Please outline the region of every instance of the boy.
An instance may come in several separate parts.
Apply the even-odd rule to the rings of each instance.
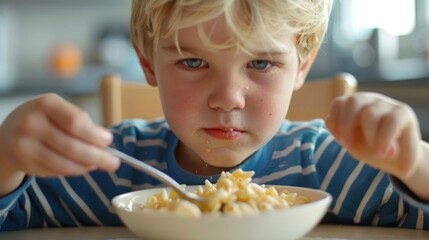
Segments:
[[[215,182],[221,171],[239,168],[255,171],[254,181],[258,183],[292,185],[322,189],[332,194],[335,199],[324,221],[348,224],[366,224],[424,229],[429,229],[429,193],[425,185],[429,182],[428,169],[429,145],[421,140],[418,123],[414,112],[404,104],[377,94],[361,93],[336,100],[326,120],[328,131],[321,120],[303,123],[294,123],[284,120],[292,92],[301,87],[315,57],[326,30],[332,2],[327,0],[249,1],[182,1],[134,0],[131,22],[131,35],[148,83],[158,86],[166,119],[152,122],[130,120],[112,128],[113,135],[92,123],[85,113],[55,95],[44,95],[18,107],[6,120],[0,129],[0,218],[2,231],[31,227],[101,225],[116,225],[121,224],[110,205],[110,199],[119,194],[133,190],[160,186],[159,182],[127,165],[118,166],[120,162],[102,149],[112,143],[118,149],[160,169],[181,183],[189,185],[202,184],[205,178]]]

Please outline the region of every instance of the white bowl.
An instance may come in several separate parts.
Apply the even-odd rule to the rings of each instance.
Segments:
[[[328,193],[318,190],[306,188],[283,186],[274,186],[279,190],[284,189],[310,198],[311,202],[305,204],[243,217],[204,214],[199,218],[182,216],[171,213],[164,213],[153,211],[130,210],[128,207],[131,199],[138,195],[140,200],[148,197],[160,192],[161,188],[130,192],[117,196],[112,199],[112,203],[123,223],[134,233],[138,236],[144,239],[199,239],[212,240],[229,239],[243,240],[262,239],[297,239],[303,236],[313,229],[321,220],[325,214],[333,198]],[[197,187],[195,186],[187,186],[187,190],[192,191]]]

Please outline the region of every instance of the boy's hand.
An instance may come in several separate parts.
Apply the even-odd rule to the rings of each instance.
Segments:
[[[12,173],[20,172],[30,175],[51,177],[62,175],[66,176],[79,175],[98,168],[103,170],[114,171],[119,165],[119,161],[106,152],[102,148],[110,144],[112,140],[112,136],[110,132],[94,124],[85,112],[56,95],[52,94],[46,94],[22,105],[12,112],[0,128],[0,163],[2,168],[6,168]]]
[[[407,105],[382,95],[374,93],[368,93],[360,92],[351,96],[338,98],[332,103],[329,115],[326,119],[327,126],[333,135],[355,158],[365,162],[374,167],[382,169],[395,176],[401,179],[406,179],[412,175],[420,164],[422,160],[421,154],[422,148],[419,125],[414,111]]]

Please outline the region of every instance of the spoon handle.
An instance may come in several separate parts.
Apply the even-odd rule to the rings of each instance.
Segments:
[[[155,178],[176,190],[182,191],[182,189],[181,185],[176,182],[176,181],[166,174],[159,170],[149,165],[130,156],[116,149],[109,147],[104,148],[110,153],[120,158],[124,162],[138,169],[140,169],[149,175]]]
[[[180,195],[185,198],[192,201],[201,203],[207,201],[207,199],[203,197],[191,192],[187,192],[182,186],[169,176],[161,171],[135,158],[115,149],[110,147],[106,147],[105,150],[114,155],[120,158],[123,162],[128,164],[136,168],[141,170],[151,176],[157,179],[173,189]]]

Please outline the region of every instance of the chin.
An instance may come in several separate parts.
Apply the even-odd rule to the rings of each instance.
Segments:
[[[213,167],[226,168],[232,168],[238,165],[243,162],[246,158],[234,158],[230,156],[228,157],[219,157],[215,159],[212,159],[212,158],[206,161],[203,162],[205,162],[209,165]],[[239,159],[243,159],[239,161],[236,160]]]

